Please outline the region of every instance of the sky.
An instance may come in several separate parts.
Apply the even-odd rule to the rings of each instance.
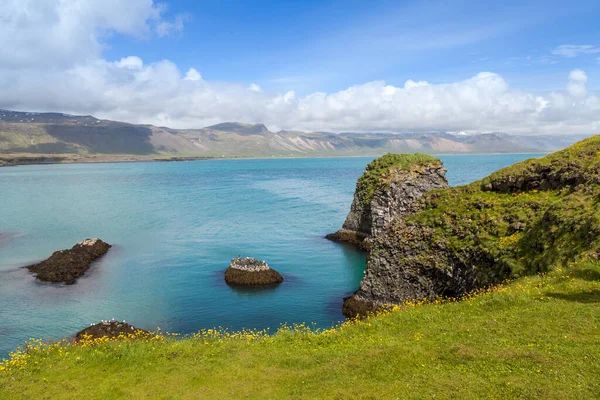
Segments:
[[[522,134],[600,134],[600,1],[400,1],[325,1],[305,0],[281,1],[105,0],[3,0],[0,9],[0,108],[29,111],[54,111],[177,128],[196,128],[227,121],[267,124],[270,129],[345,132],[497,131]]]

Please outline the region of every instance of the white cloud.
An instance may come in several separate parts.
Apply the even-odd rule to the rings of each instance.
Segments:
[[[261,87],[255,83],[251,83],[248,88],[248,90],[255,92],[261,92]]]
[[[586,86],[588,78],[586,73],[583,70],[577,69],[571,71],[569,75],[569,80],[567,84],[566,90],[572,97],[579,98],[585,97],[587,93],[587,88]]]
[[[426,81],[420,81],[416,82],[410,79],[405,82],[404,87],[406,89],[415,88],[413,87],[429,86],[430,84]]]
[[[134,36],[142,38],[149,37],[153,31],[164,34],[181,28],[184,20],[178,17],[172,22],[166,21],[162,15],[164,9],[151,0],[88,0],[84,1],[72,0],[2,0],[0,11],[0,67],[28,68],[38,63],[46,68],[59,67],[63,68],[99,58],[105,45],[104,39],[115,33]],[[168,30],[163,24],[170,24]]]
[[[565,45],[561,45],[552,50],[552,54],[564,57],[571,58],[581,55],[588,54],[593,54],[600,53],[600,48],[592,45],[573,45],[567,44]]]
[[[141,69],[143,66],[143,61],[138,57],[134,56],[131,56],[123,58],[121,60],[115,63],[118,67],[122,68],[135,69]]]
[[[157,24],[156,29],[157,34],[161,37],[168,36],[178,35],[182,33],[184,26],[184,22],[189,19],[187,15],[177,15],[173,21],[162,21]]]
[[[321,131],[426,131],[437,130],[463,132],[486,131],[502,131],[514,133],[600,133],[600,98],[587,90],[587,75],[581,70],[571,71],[564,90],[542,95],[511,88],[501,75],[483,72],[462,81],[438,84],[408,79],[401,87],[381,81],[367,82],[333,93],[317,92],[299,97],[293,89],[285,93],[272,93],[253,84],[215,82],[203,80],[198,70],[191,68],[185,72],[168,60],[148,64],[134,54],[114,62],[103,59],[102,52],[108,33],[149,36],[161,21],[161,9],[150,0],[108,0],[93,2],[38,0],[9,0],[0,10],[0,54],[0,108],[37,111],[56,111],[95,115],[104,118],[185,128],[200,127],[224,121],[264,123],[272,129],[291,129]]]
[[[200,73],[194,68],[190,68],[187,72],[185,76],[184,80],[195,81],[202,81],[202,77]]]

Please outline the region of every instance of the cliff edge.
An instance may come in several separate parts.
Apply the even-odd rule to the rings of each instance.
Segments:
[[[367,212],[358,213],[361,197],[359,180],[351,212],[343,227],[359,227],[357,232],[369,238],[367,265],[359,291],[344,300],[343,313],[348,316],[362,314],[412,299],[433,299],[440,296],[458,296],[474,289],[497,283],[509,278],[548,271],[557,267],[567,267],[572,262],[587,255],[598,254],[600,243],[600,135],[539,159],[530,159],[501,170],[481,180],[465,186],[425,192],[416,200],[407,198],[388,203],[390,207]],[[405,175],[396,174],[387,188],[379,187],[381,197],[398,198],[402,192],[392,194],[390,188],[412,185]]]
[[[370,245],[370,239],[382,233],[392,220],[415,211],[418,200],[426,193],[434,189],[447,188],[448,184],[445,176],[446,170],[440,160],[432,156],[421,154],[386,154],[367,165],[365,173],[358,180],[351,209],[341,229],[335,233],[325,236],[330,240],[350,243],[367,250]]]

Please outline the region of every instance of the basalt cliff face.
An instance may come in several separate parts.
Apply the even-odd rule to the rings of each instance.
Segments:
[[[389,305],[399,304],[410,299],[431,299],[441,296],[458,296],[474,289],[497,283],[509,278],[547,271],[560,266],[568,268],[569,263],[582,257],[599,257],[600,243],[600,137],[594,137],[542,158],[527,160],[499,171],[481,180],[465,186],[438,190],[436,185],[419,186],[420,196],[409,196],[412,192],[396,188],[415,187],[411,174],[388,174],[386,183],[378,186],[371,203],[378,197],[392,199],[386,203],[389,207],[377,207],[374,215],[372,206],[368,213],[358,213],[362,194],[358,184],[352,209],[345,224],[367,238],[369,255],[365,272],[359,290],[344,301],[343,312],[348,316],[367,313]],[[420,181],[441,183],[443,167],[440,162],[434,166],[418,166],[426,175]],[[417,168],[411,164],[406,170]],[[357,219],[356,215],[368,215]]]
[[[426,193],[434,189],[447,188],[448,184],[445,176],[446,170],[439,159],[423,154],[388,154],[375,160],[366,167],[366,171],[357,183],[355,194],[350,211],[342,227],[338,232],[327,235],[327,239],[343,242],[348,242],[365,249],[369,249],[371,239],[381,234],[392,221],[417,210],[417,201]]]

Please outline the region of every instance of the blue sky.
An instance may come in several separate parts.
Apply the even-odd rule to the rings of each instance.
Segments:
[[[183,32],[168,37],[144,39],[116,34],[110,41],[105,57],[116,60],[133,53],[148,62],[168,59],[185,69],[194,66],[207,80],[254,82],[267,89],[294,90],[300,94],[318,91],[337,91],[355,84],[376,80],[384,80],[393,85],[400,85],[409,79],[438,83],[465,79],[483,70],[501,74],[514,87],[522,87],[531,90],[556,90],[563,86],[562,78],[573,68],[584,68],[590,77],[589,88],[598,88],[599,82],[594,77],[600,68],[599,53],[567,57],[552,54],[553,49],[566,44],[600,46],[600,1],[433,1],[427,2],[405,1],[230,1],[208,1],[170,0],[167,5],[167,14],[185,16]]]
[[[3,0],[0,16],[0,108],[31,111],[55,111],[178,128],[197,128],[228,121],[266,124],[271,130],[412,132],[421,131],[472,132],[503,132],[525,134],[600,134],[600,1],[366,1],[305,1],[78,0]]]

